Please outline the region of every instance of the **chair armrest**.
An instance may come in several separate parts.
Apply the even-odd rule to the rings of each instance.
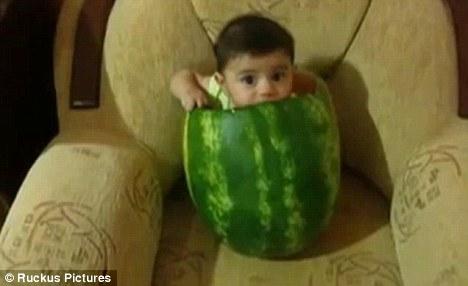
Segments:
[[[36,269],[47,270],[51,269],[80,270],[86,269],[105,270],[117,270],[119,285],[149,285],[160,234],[162,189],[154,157],[134,140],[105,135],[99,137],[83,139],[62,137],[55,139],[34,164],[22,185],[8,215],[0,235],[1,241],[0,269]]]
[[[468,122],[459,120],[453,123],[434,139],[417,150],[407,161],[406,170],[399,178],[396,185],[393,199],[391,221],[402,275],[405,285],[447,285],[468,285],[468,274],[463,270],[468,269],[468,226],[466,222],[468,215],[468,149],[466,143],[468,139]]]

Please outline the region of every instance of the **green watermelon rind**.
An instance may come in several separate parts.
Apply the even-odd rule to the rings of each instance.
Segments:
[[[236,250],[245,254],[264,257],[285,256],[298,252],[326,226],[333,211],[339,184],[339,156],[338,133],[332,105],[328,93],[319,91],[312,96],[302,96],[285,100],[281,102],[273,102],[265,103],[255,106],[233,110],[196,110],[187,115],[184,130],[184,166],[190,195],[201,216],[226,243]],[[281,105],[285,108],[304,99],[308,108],[314,108],[315,112],[304,112],[315,117],[310,120],[329,125],[325,147],[327,158],[320,161],[327,164],[323,172],[325,188],[329,190],[325,196],[327,200],[323,202],[321,217],[313,227],[313,233],[309,230],[307,235],[304,234],[304,226],[307,222],[301,221],[300,204],[297,199],[283,200],[289,208],[298,210],[299,216],[292,212],[289,218],[290,224],[278,223],[285,228],[274,227],[276,232],[271,232],[271,217],[268,217],[270,204],[274,209],[275,204],[271,202],[266,203],[266,199],[262,199],[263,204],[259,203],[258,213],[260,217],[257,221],[258,228],[266,231],[255,234],[257,242],[252,244],[241,242],[244,238],[241,231],[235,231],[245,227],[237,219],[236,228],[232,228],[234,214],[240,218],[247,215],[247,219],[256,220],[248,216],[246,211],[240,212],[234,208],[235,203],[228,199],[230,193],[214,192],[205,196],[198,194],[193,185],[193,174],[189,171],[191,164],[188,148],[189,127],[191,123],[190,119],[196,116],[204,116],[205,124],[215,126],[213,120],[207,118],[219,116],[238,116],[244,113],[261,114],[256,118],[260,118]],[[223,167],[218,167],[214,166],[208,166],[209,172],[228,177],[222,171]],[[256,187],[260,190],[259,197],[263,196],[261,183]],[[286,239],[279,233],[278,228],[285,232]],[[217,187],[221,190],[226,187],[219,187],[229,184],[225,182]],[[222,145],[212,147],[219,152]],[[279,162],[279,165],[287,166],[287,163]],[[251,136],[255,136],[256,132],[250,132]],[[211,185],[215,186],[212,178]],[[258,169],[264,170],[264,166]],[[270,186],[266,185],[267,191]],[[289,192],[286,187],[285,193]]]

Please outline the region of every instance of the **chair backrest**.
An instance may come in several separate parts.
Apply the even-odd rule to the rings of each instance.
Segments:
[[[228,20],[240,14],[249,13],[258,13],[276,20],[290,30],[295,40],[296,46],[296,64],[310,67],[321,73],[327,73],[342,56],[345,52],[366,13],[371,1],[367,0],[351,1],[317,1],[295,0],[253,1],[249,0],[231,1],[220,1],[192,0],[194,10],[202,25],[206,30],[211,41],[214,42],[218,33]]]

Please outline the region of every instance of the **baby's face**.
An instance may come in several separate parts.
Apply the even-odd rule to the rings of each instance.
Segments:
[[[293,70],[292,64],[288,55],[282,51],[278,50],[264,55],[258,55],[244,54],[229,60],[222,75],[218,75],[220,82],[230,95],[233,103],[237,107],[246,106],[268,101],[277,101],[288,97],[291,93],[292,88]]]

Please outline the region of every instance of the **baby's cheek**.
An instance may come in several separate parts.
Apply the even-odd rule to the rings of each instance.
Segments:
[[[292,89],[290,88],[286,88],[282,90],[281,89],[279,96],[280,99],[282,99],[286,98],[290,96],[292,92]]]
[[[241,105],[246,105],[255,104],[257,99],[256,98],[255,94],[251,91],[245,89],[239,88],[237,91],[237,92],[234,97],[240,106]]]
[[[254,97],[256,96],[250,95],[246,95],[248,96],[243,96],[239,102],[239,106],[246,106],[256,104],[261,102],[261,99]]]
[[[240,107],[244,106],[248,104],[248,98],[247,98],[241,94],[237,93],[231,93],[231,99],[233,103],[236,107]]]

